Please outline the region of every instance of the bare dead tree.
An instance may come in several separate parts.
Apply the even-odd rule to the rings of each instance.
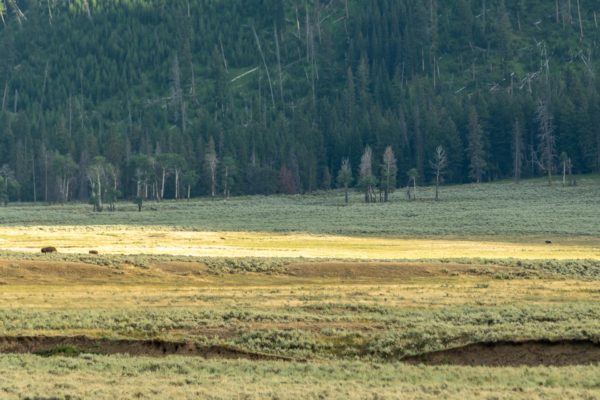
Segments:
[[[193,61],[190,61],[191,80],[190,89],[190,93],[193,99],[197,98],[196,97],[196,89],[195,74]]]
[[[83,0],[83,2],[84,8],[86,12],[89,19],[91,19],[91,12],[88,0]]]
[[[367,145],[361,157],[361,160],[359,168],[359,186],[363,189],[365,196],[365,202],[370,203],[375,201],[375,194],[374,189],[376,182],[376,180],[372,172],[372,163],[373,157],[371,148]]]
[[[580,32],[580,40],[583,40],[584,36],[582,21],[581,11],[580,6],[580,2],[581,1],[577,0],[577,7],[579,24]]]
[[[305,40],[306,44],[306,57],[307,69],[305,72],[308,84],[310,85],[312,94],[313,105],[316,105],[316,82],[318,79],[318,68],[315,54],[315,50],[314,29],[312,25],[310,16],[311,16],[307,2],[305,13],[306,36]]]
[[[274,21],[274,35],[276,48],[276,52],[278,67],[279,79],[279,83],[280,99],[282,103],[282,105],[284,104],[283,87],[283,77],[281,63],[280,49],[279,42],[277,25]]]
[[[52,25],[52,18],[53,20],[52,9],[50,4],[50,0],[47,0],[47,5],[49,17],[49,24]]]
[[[345,196],[345,204],[348,204],[348,188],[351,183],[353,179],[352,175],[352,171],[350,163],[349,158],[343,158],[340,169],[337,176],[337,181],[338,187],[343,187]]]
[[[562,152],[560,156],[560,160],[562,169],[562,185],[566,187],[566,178],[568,169],[571,162],[571,161],[566,152]]]
[[[272,103],[273,108],[275,108],[275,100],[273,88],[269,70],[262,49],[259,38],[255,29],[254,25],[252,25],[252,31],[254,35],[258,50],[262,60],[266,73],[270,89],[270,91]]]
[[[181,126],[182,132],[186,132],[186,115],[185,102],[183,97],[183,93],[181,85],[181,71],[179,63],[178,55],[179,54],[175,53],[172,66],[171,99],[175,108],[176,107],[179,111],[175,113],[176,119],[181,119]]]
[[[216,195],[216,185],[217,173],[218,159],[215,147],[214,139],[211,137],[209,140],[204,159],[207,168],[210,176],[211,186],[211,196],[213,200]]]
[[[446,171],[448,163],[447,157],[443,146],[439,145],[435,149],[434,157],[430,164],[433,171],[436,179],[435,184],[435,200],[438,201],[439,199],[439,186]]]
[[[36,178],[36,174],[35,151],[36,150],[32,151],[32,158],[31,156],[32,164],[32,182],[33,198],[33,202],[36,203],[37,201],[37,195]]]
[[[386,202],[389,200],[389,194],[395,189],[396,185],[397,161],[395,155],[391,146],[387,146],[384,152],[383,159],[383,177],[385,181],[384,188],[384,197],[383,201]]]
[[[524,154],[523,147],[522,129],[521,129],[518,118],[515,121],[513,128],[513,176],[515,182],[519,182],[522,174],[522,167]]]
[[[79,70],[80,84],[80,119],[81,129],[84,130],[85,128],[85,120],[84,122],[85,114],[85,104],[84,100],[83,81],[83,70],[80,66]]]
[[[4,2],[0,1],[0,19],[1,19],[4,26],[6,26],[6,22],[4,18],[4,14],[6,13],[5,5]]]
[[[17,3],[16,0],[7,0],[8,4],[12,10],[17,19],[18,23],[21,24],[23,20],[26,20],[26,15],[22,12]]]
[[[409,180],[407,187],[407,192],[408,200],[416,200],[416,191],[417,187],[416,182],[419,175],[418,169],[416,168],[411,168],[407,173]],[[411,181],[413,186],[412,191],[412,199],[411,196],[411,190],[410,185]]]
[[[224,48],[221,37],[219,37],[219,42],[222,56],[223,60],[224,67],[226,72],[228,72],[228,65],[224,50]]]
[[[3,93],[2,103],[1,110],[4,111],[6,106],[7,97],[8,97],[9,84],[9,80],[7,79],[5,83],[5,85]]]
[[[554,168],[555,148],[556,139],[555,137],[553,123],[553,118],[546,104],[543,100],[539,100],[536,112],[536,117],[538,124],[539,151],[540,155],[539,163],[540,169],[547,174],[549,184],[552,184],[552,173]]]

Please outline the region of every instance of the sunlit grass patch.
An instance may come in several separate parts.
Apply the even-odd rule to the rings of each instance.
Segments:
[[[0,248],[15,251],[39,252],[42,247],[52,245],[62,253],[85,254],[93,248],[103,254],[137,254],[186,256],[295,258],[299,257],[357,259],[439,259],[443,258],[536,259],[600,259],[600,239],[587,237],[563,238],[548,244],[540,237],[525,238],[515,241],[498,238],[469,239],[368,237],[305,234],[301,233],[231,232],[211,232],[176,230],[165,227],[121,226],[58,226],[0,227]]]

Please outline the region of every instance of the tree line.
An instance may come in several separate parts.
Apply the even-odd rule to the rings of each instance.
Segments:
[[[193,0],[177,2],[127,0],[58,2],[14,0],[0,3],[0,176],[3,201],[91,201],[98,209],[111,208],[116,199],[179,199],[198,195],[225,196],[244,194],[301,193],[336,187],[361,189],[367,201],[386,201],[396,186],[409,187],[412,199],[419,184],[478,182],[562,174],[566,184],[568,175],[600,170],[600,93],[594,56],[599,36],[596,3],[589,1],[426,0],[320,1],[280,0]]]

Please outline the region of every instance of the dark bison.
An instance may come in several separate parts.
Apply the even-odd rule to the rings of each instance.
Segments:
[[[550,240],[545,240],[545,243],[548,244],[552,244],[552,241]]]
[[[97,255],[100,253],[96,250],[89,250],[89,254],[96,255]]]
[[[44,253],[53,253],[57,252],[57,249],[55,247],[49,246],[41,249],[41,252]]]

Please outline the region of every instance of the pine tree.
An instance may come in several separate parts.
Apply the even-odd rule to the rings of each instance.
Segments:
[[[479,184],[481,181],[487,165],[485,158],[485,153],[483,144],[482,131],[478,118],[477,111],[472,107],[469,113],[468,136],[468,150],[470,163],[469,164],[469,177]]]

